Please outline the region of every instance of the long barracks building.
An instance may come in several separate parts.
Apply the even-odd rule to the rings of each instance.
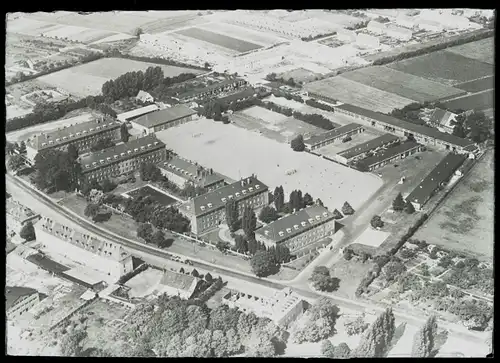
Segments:
[[[423,146],[415,142],[411,141],[407,141],[395,146],[390,147],[370,157],[368,157],[357,162],[355,165],[359,170],[364,171],[371,171],[378,168],[383,166],[395,160],[402,159],[415,153],[423,150]]]
[[[357,145],[336,154],[335,157],[339,162],[345,164],[349,164],[358,160],[362,159],[370,152],[374,152],[388,146],[400,142],[399,138],[391,134],[385,134],[373,139],[368,141],[364,143]]]
[[[183,124],[192,120],[196,117],[196,111],[193,110],[184,105],[180,104],[171,107],[146,114],[130,121],[133,127],[143,132],[143,134],[150,134]]]
[[[347,125],[341,126],[329,131],[313,136],[308,139],[304,140],[306,150],[311,151],[316,149],[341,140],[347,137],[364,131],[364,126],[354,123],[352,123]]]
[[[106,179],[124,174],[133,172],[139,168],[142,162],[158,163],[166,160],[166,151],[165,144],[157,139],[154,135],[149,135],[142,138],[132,140],[127,143],[120,144],[102,151],[90,154],[90,155],[80,158],[80,163],[82,167],[82,174],[85,181],[95,180],[99,182]]]

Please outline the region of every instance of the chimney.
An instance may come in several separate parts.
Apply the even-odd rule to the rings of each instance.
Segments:
[[[250,184],[250,178],[247,178],[246,183],[249,184]]]
[[[245,186],[245,180],[242,179],[241,182],[241,186]]]

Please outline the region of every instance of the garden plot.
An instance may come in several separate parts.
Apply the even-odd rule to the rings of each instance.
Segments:
[[[226,23],[218,22],[211,22],[211,23],[202,25],[197,27],[200,29],[206,30],[222,34],[230,34],[236,38],[245,41],[263,46],[269,46],[284,40],[274,36],[270,36],[264,33],[254,30],[244,28],[239,26]]]
[[[494,65],[494,51],[495,47],[494,42],[494,37],[492,37],[473,42],[467,43],[462,45],[449,48],[446,49],[447,52],[451,52],[459,55],[465,57],[473,59]]]
[[[242,111],[242,113],[251,117],[262,120],[268,125],[275,125],[283,122],[288,117],[282,114],[267,109],[262,107],[254,106]]]
[[[254,174],[271,188],[282,184],[286,194],[295,189],[312,193],[314,198],[320,198],[326,206],[332,209],[341,207],[346,200],[356,209],[372,196],[381,185],[383,181],[373,175],[365,174],[307,153],[296,153],[288,145],[264,138],[256,133],[249,132],[233,125],[226,125],[205,119],[201,119],[167,130],[156,133],[158,138],[169,145],[174,151],[183,156],[215,170],[237,181],[241,176]],[[287,175],[288,171],[294,169],[298,171],[292,175]]]
[[[177,33],[185,36],[227,48],[240,53],[258,49],[263,47],[260,45],[256,44],[235,38],[225,35],[216,33],[206,30],[194,27],[183,30],[177,31]]]
[[[195,14],[185,15],[163,18],[159,18],[143,26],[142,28],[145,33],[152,34],[180,30],[178,29],[189,27],[205,24],[209,21],[204,17],[200,17]]]
[[[13,20],[8,20],[7,25],[7,33],[15,33],[27,35],[40,35],[40,30],[49,28],[54,26],[54,24],[47,23],[47,22],[30,19],[25,17],[21,17]]]

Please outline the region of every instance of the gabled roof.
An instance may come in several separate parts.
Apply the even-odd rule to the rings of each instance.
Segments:
[[[391,134],[385,134],[373,139],[368,141],[364,143],[357,145],[338,153],[338,155],[348,159],[355,157],[359,155],[367,152],[390,143],[395,142],[400,139],[396,136]]]
[[[5,288],[6,304],[6,310],[10,309],[11,308],[15,305],[16,301],[22,297],[27,296],[34,295],[32,294],[38,293],[37,290],[31,288],[14,286],[6,286]]]
[[[185,159],[178,156],[174,156],[169,160],[160,165],[160,167],[185,179],[193,182],[203,187],[211,185],[215,183],[223,181],[224,179],[220,174],[211,172],[198,164]]]
[[[133,122],[145,127],[149,128],[166,123],[171,122],[197,113],[193,110],[184,105],[180,104],[165,109],[146,114],[137,118]]]
[[[431,116],[429,122],[434,123],[441,125],[446,125],[452,116],[456,115],[452,113],[452,112],[438,108],[436,108],[433,112]]]
[[[347,125],[341,126],[329,131],[317,135],[311,136],[308,140],[304,140],[304,144],[309,145],[316,145],[328,140],[341,136],[358,129],[363,128],[363,126],[356,123],[352,123]]]
[[[395,156],[411,150],[421,146],[417,143],[412,141],[408,141],[395,146],[391,147],[380,152],[375,155],[366,158],[359,161],[357,165],[361,167],[369,167],[380,162],[387,160]]]
[[[155,111],[159,109],[159,108],[156,104],[154,105],[150,105],[146,106],[126,112],[117,115],[117,118],[121,120],[127,120]]]
[[[174,271],[166,270],[163,275],[159,283],[161,285],[167,286],[188,292],[191,292],[193,289],[194,282],[198,283],[199,279],[191,275],[184,274],[175,272]]]
[[[151,94],[142,90],[140,90],[137,95],[136,98],[141,100],[145,100],[153,98]]]

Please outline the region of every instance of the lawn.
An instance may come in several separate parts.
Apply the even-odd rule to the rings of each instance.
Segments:
[[[470,110],[474,109],[483,110],[494,108],[494,89],[490,89],[490,90],[458,98],[448,101],[444,102],[444,105],[448,108],[452,110],[462,109],[463,110]]]
[[[215,170],[233,179],[237,180],[244,176],[254,174],[273,191],[276,186],[283,185],[286,195],[296,189],[311,193],[314,199],[319,198],[330,208],[340,208],[347,199],[354,209],[363,204],[381,185],[381,180],[374,176],[362,173],[307,153],[298,153],[293,151],[289,145],[279,143],[230,124],[226,125],[208,120],[202,119],[188,123],[157,133],[158,138],[169,145],[173,150],[183,156]],[[298,171],[290,176],[286,173],[293,169]]]
[[[462,45],[449,48],[445,51],[452,52],[459,55],[473,59],[494,65],[494,51],[495,47],[494,42],[494,37],[491,37],[477,41],[468,43]]]
[[[494,197],[493,188],[494,168],[493,153],[490,151],[477,163],[466,177],[458,183],[455,189],[421,229],[416,233],[415,238],[437,245],[449,250],[454,250],[474,255],[486,261],[491,261],[493,255]]]
[[[134,198],[140,196],[148,196],[152,197],[156,201],[157,201],[165,206],[168,206],[173,204],[177,201],[165,193],[159,191],[147,185],[126,193],[128,195]]]
[[[426,78],[440,83],[452,85],[459,83],[466,82],[494,74],[494,67],[495,66],[454,53],[445,51],[438,51],[391,64],[387,67],[417,76]]]
[[[343,73],[341,77],[372,87],[388,92],[422,103],[426,101],[430,101],[456,95],[464,94],[465,92],[462,90],[437,83],[417,76],[392,69],[387,67],[379,66],[373,66],[359,69],[351,72]]]
[[[242,53],[262,48],[262,46],[249,42],[240,39],[234,38],[221,34],[216,33],[206,30],[194,27],[186,29],[184,29],[176,32],[176,33],[189,37],[213,44],[219,46],[235,51]]]
[[[330,272],[331,276],[341,279],[339,289],[334,293],[336,295],[348,298],[355,298],[355,292],[358,287],[360,282],[366,275],[368,271],[372,266],[372,263],[368,262],[363,263],[359,260],[353,259],[346,261],[343,257],[331,267]]]
[[[401,108],[414,102],[413,100],[369,86],[363,84],[358,82],[352,81],[340,76],[334,77],[314,82],[307,84],[304,88],[309,92],[313,92],[327,96],[345,103],[356,105],[356,106],[370,109],[374,111],[386,113],[391,111],[395,108]]]
[[[474,93],[475,92],[479,92],[485,90],[493,89],[494,87],[494,78],[493,76],[489,76],[484,78],[483,78],[469,82],[464,83],[455,85],[456,88],[459,88],[465,90],[465,91]]]

